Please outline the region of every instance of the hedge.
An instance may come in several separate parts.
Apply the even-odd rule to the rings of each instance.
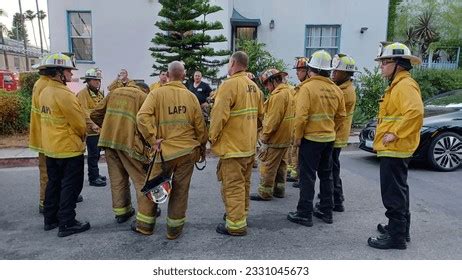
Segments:
[[[383,94],[387,84],[385,80],[381,78],[380,72],[376,68],[372,71],[365,69],[355,82],[357,87],[357,98],[356,109],[353,118],[353,124],[360,126],[366,123],[367,121],[376,117],[378,109],[378,100]],[[412,77],[416,80],[420,87],[423,101],[440,93],[462,88],[462,69],[452,70],[447,70],[427,69],[422,68],[418,69],[413,69],[411,72]]]
[[[29,128],[30,118],[31,104],[32,88],[39,76],[38,73],[30,72],[20,74],[20,81],[21,89],[17,91],[11,92],[0,91],[0,135],[26,132]]]

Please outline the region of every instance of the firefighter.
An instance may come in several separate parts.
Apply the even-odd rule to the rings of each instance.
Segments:
[[[344,212],[344,207],[343,203],[344,199],[342,181],[340,177],[340,164],[339,157],[342,148],[347,146],[351,128],[353,115],[355,109],[356,97],[355,87],[354,86],[352,80],[353,75],[357,70],[354,59],[348,55],[342,54],[338,54],[333,57],[332,65],[333,69],[332,74],[332,79],[335,84],[339,86],[343,93],[345,103],[345,107],[347,116],[344,120],[344,125],[342,125],[342,130],[336,132],[336,138],[332,154],[333,166],[332,170],[334,186],[333,198],[334,204],[333,211],[340,212]]]
[[[298,160],[299,148],[292,143],[289,150],[289,155],[288,174],[287,181],[293,182],[292,186],[295,188],[299,188],[299,171]],[[308,66],[309,58],[303,57],[297,57],[293,69],[296,69],[296,73],[297,77],[300,82],[300,84],[295,87],[292,91],[294,104],[293,106],[295,112],[295,107],[297,94],[300,90],[300,86],[304,84],[304,81],[309,79],[308,72]]]
[[[222,196],[225,207],[225,224],[219,223],[216,229],[217,233],[236,236],[247,235],[247,217],[249,209],[249,202],[250,180],[256,147],[257,137],[257,122],[263,118],[263,95],[256,84],[248,78],[245,71],[248,66],[248,57],[246,53],[239,51],[233,54],[229,59],[228,70],[229,77],[218,88],[214,105],[212,110],[209,136],[211,143],[212,152],[220,158],[217,168],[217,176],[222,186]]]
[[[102,77],[100,69],[95,68],[91,68],[85,72],[85,76],[80,78],[86,83],[86,87],[81,90],[77,93],[77,97],[82,107],[85,111],[87,115],[87,136],[86,140],[87,152],[88,178],[90,186],[101,187],[106,185],[106,177],[99,174],[98,162],[100,157],[100,151],[98,145],[100,127],[90,120],[90,115],[91,113],[97,105],[101,102],[104,97],[104,93],[100,91]]]
[[[124,223],[136,213],[132,206],[131,199],[129,179],[131,178],[135,186],[138,209],[137,218],[141,221],[145,221],[149,224],[155,209],[151,201],[144,196],[140,191],[144,185],[145,177],[144,165],[148,162],[149,150],[138,130],[137,126],[134,119],[146,98],[149,91],[148,85],[141,83],[136,86],[129,85],[125,87],[118,88],[109,93],[98,105],[91,114],[91,118],[97,125],[101,126],[101,134],[97,145],[105,149],[105,153],[111,185],[112,201],[113,210],[115,217],[117,223]]]
[[[117,88],[121,87],[132,86],[136,86],[136,82],[128,78],[128,71],[125,69],[121,69],[119,72],[117,77],[107,88],[109,92]]]
[[[309,227],[313,225],[312,214],[329,224],[333,223],[332,214],[333,203],[332,159],[332,152],[336,134],[336,128],[341,127],[346,116],[343,93],[329,78],[331,67],[331,56],[324,49],[313,53],[308,64],[308,71],[309,79],[302,82],[297,94],[297,101],[294,138],[295,145],[299,147],[300,191],[300,195],[296,211],[288,214],[288,220]],[[313,203],[316,172],[320,180],[320,192],[321,196],[320,207],[313,214]]]
[[[369,237],[368,242],[369,246],[380,249],[407,249],[406,241],[410,241],[410,234],[409,187],[407,183],[408,169],[409,162],[420,141],[420,132],[423,122],[423,104],[419,86],[409,72],[414,64],[421,64],[421,59],[412,55],[408,47],[400,43],[393,43],[388,45],[382,45],[378,56],[375,60],[379,62],[382,76],[388,79],[389,84],[380,102],[376,134],[373,145],[375,151],[380,159],[380,180],[382,200],[386,210],[385,214],[388,219],[388,225],[379,224],[377,228],[383,235],[376,237]]]
[[[159,81],[154,83],[149,86],[149,91],[151,91],[160,87],[168,82],[167,71],[160,71],[159,77]]]
[[[39,72],[40,77],[35,83],[32,92],[32,97],[30,118],[29,141],[29,148],[33,150],[38,152],[39,176],[39,213],[43,215],[44,209],[45,192],[48,180],[46,165],[46,157],[43,151],[41,141],[41,128],[40,111],[39,102],[40,94],[45,87],[47,86],[50,79],[45,73],[46,73],[44,69],[40,69]],[[83,201],[83,197],[79,195],[77,202]],[[38,64],[33,66],[36,70],[42,64]],[[46,58],[45,56],[40,63],[42,63]]]
[[[46,188],[44,206],[44,227],[46,231],[59,227],[58,236],[63,237],[88,230],[90,226],[90,222],[80,222],[75,219],[75,210],[77,198],[83,188],[84,170],[84,157],[86,129],[86,116],[76,96],[66,85],[72,78],[72,71],[76,69],[71,59],[67,56],[60,53],[56,53],[48,56],[39,67],[43,74],[51,79],[40,94],[39,102],[40,110],[42,150],[46,157],[46,162],[48,178],[48,183]]]
[[[150,92],[146,100],[137,115],[137,122],[139,130],[148,143],[162,153],[165,162],[166,172],[173,176],[172,188],[168,204],[167,225],[167,238],[171,240],[178,238],[181,234],[185,223],[189,189],[195,162],[203,160],[205,156],[205,145],[207,141],[207,136],[205,124],[197,98],[182,83],[185,76],[185,70],[183,64],[177,60],[168,64],[168,74],[169,82],[163,86]],[[155,217],[151,214],[143,217],[137,217],[137,222],[132,229],[143,234],[152,234],[156,221]],[[156,177],[162,173],[162,165],[158,156],[149,179]],[[153,203],[153,211],[159,206]]]
[[[292,130],[294,116],[293,99],[293,95],[288,85],[284,82],[285,78],[288,74],[273,68],[264,71],[261,77],[261,82],[271,94],[265,103],[265,111],[262,131],[260,134],[260,140],[263,145],[260,149],[259,158],[261,162],[260,167],[260,182],[257,193],[250,194],[250,200],[265,201],[271,200],[273,197],[282,198],[285,196],[285,184],[287,173],[288,150],[291,142],[291,134],[287,132]]]

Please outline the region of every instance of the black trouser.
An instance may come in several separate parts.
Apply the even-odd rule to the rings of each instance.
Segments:
[[[320,210],[326,213],[332,213],[333,203],[332,155],[333,142],[316,142],[304,139],[303,138],[299,149],[300,189],[300,195],[297,210],[301,215],[311,215],[313,211],[313,202],[315,189],[316,173],[317,172],[320,182]]]
[[[99,135],[93,135],[91,136],[87,136],[86,140],[87,150],[88,177],[89,181],[94,181],[99,177],[99,173],[98,162],[100,158],[100,149],[97,145],[99,140]]]
[[[332,154],[333,166],[332,170],[333,178],[333,193],[334,205],[340,205],[343,203],[344,199],[342,181],[340,177],[340,162],[339,158],[341,150],[341,148],[334,148]]]
[[[409,200],[409,187],[407,182],[409,158],[404,158],[381,157],[380,162],[380,177],[382,201],[387,210],[385,214],[389,221],[388,225],[390,234],[393,238],[404,239],[405,237],[406,230],[409,230],[410,223]]]
[[[57,223],[61,226],[66,225],[73,225],[76,215],[75,211],[77,198],[81,191],[83,186],[84,174],[84,155],[74,157],[68,158],[56,158],[46,157],[46,161],[48,178],[48,182],[45,194],[44,209],[44,220],[45,224]]]

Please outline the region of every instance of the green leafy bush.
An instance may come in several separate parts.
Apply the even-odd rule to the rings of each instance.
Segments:
[[[355,126],[363,124],[377,116],[379,104],[379,101],[385,90],[387,86],[386,81],[382,78],[377,66],[371,71],[365,68],[362,74],[359,75],[359,78],[355,81],[357,90],[356,91],[357,97],[356,108],[355,112],[353,116],[353,123]]]
[[[36,72],[22,72],[21,74],[20,72],[19,80],[21,88],[26,93],[32,94],[33,87],[35,83],[39,78],[39,74]]]
[[[423,100],[425,100],[439,93],[462,88],[462,69],[454,70],[447,70],[429,69],[421,68],[419,69],[415,69],[411,72],[414,79],[416,80],[420,87]]]
[[[378,100],[383,95],[388,83],[382,78],[377,66],[372,72],[366,68],[356,81],[357,93],[357,98],[356,109],[353,116],[353,123],[355,126],[359,126],[376,117],[378,112],[379,104]],[[462,88],[462,70],[444,70],[432,69],[418,68],[411,71],[412,76],[420,86],[423,101],[439,93]]]
[[[21,88],[21,90],[13,92],[8,92],[0,91],[0,108],[3,108],[0,111],[0,135],[3,135],[16,133],[20,133],[24,132],[28,130],[30,121],[31,101],[31,96],[33,85],[33,83],[31,88],[27,82],[26,86]]]

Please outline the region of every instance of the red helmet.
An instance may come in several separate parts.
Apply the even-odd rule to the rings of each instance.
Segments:
[[[284,77],[288,75],[286,72],[283,72],[278,70],[274,68],[271,68],[266,70],[261,74],[260,79],[261,83],[263,84],[267,83],[270,78],[278,76]]]
[[[304,69],[308,68],[308,64],[310,59],[306,57],[297,57],[294,65],[293,69],[298,69],[302,68]]]

